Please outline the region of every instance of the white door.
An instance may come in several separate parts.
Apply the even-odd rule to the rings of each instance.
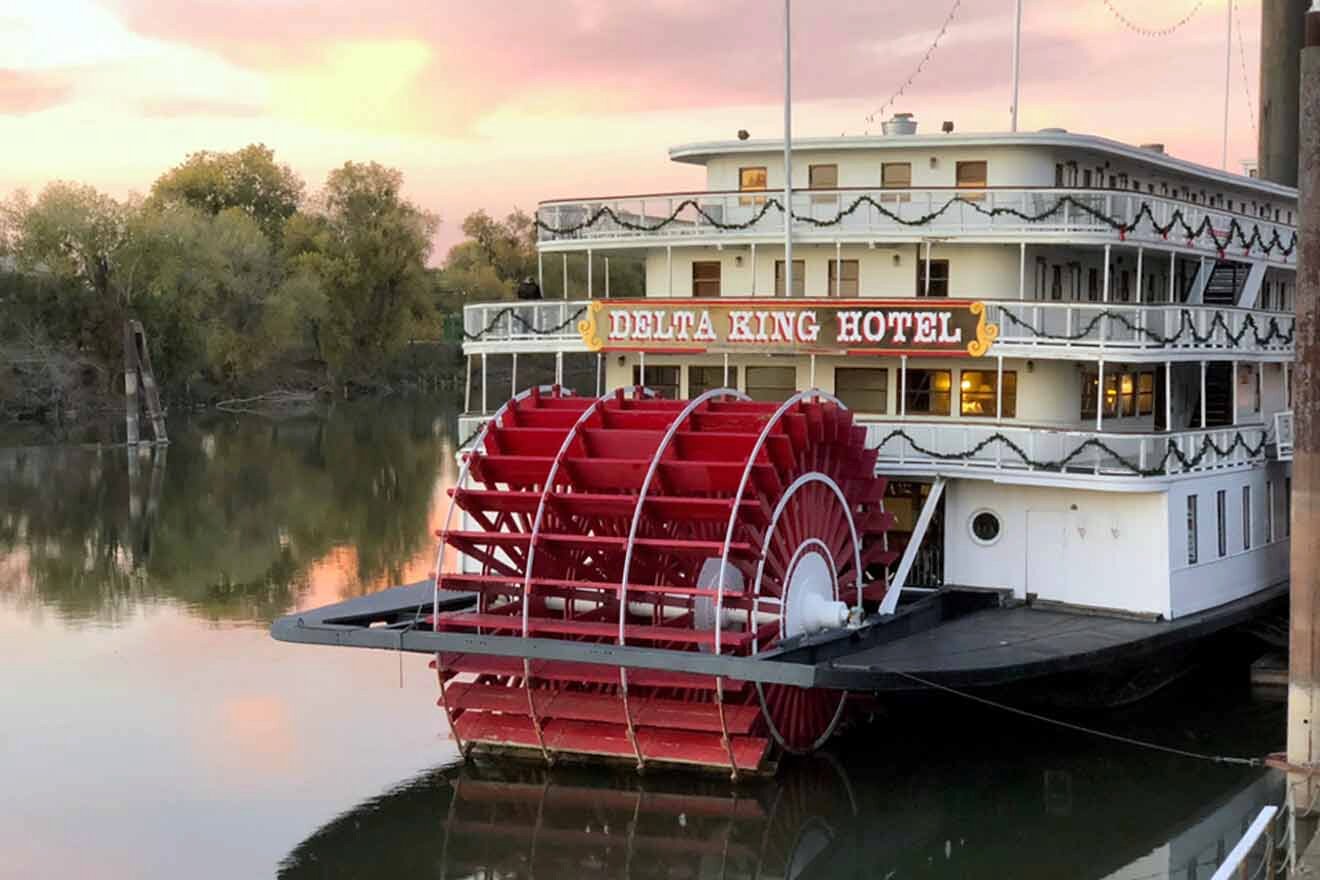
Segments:
[[[1026,592],[1037,594],[1038,598],[1059,601],[1078,601],[1069,597],[1070,592],[1066,562],[1067,544],[1068,514],[1061,511],[1027,511],[1026,574]]]

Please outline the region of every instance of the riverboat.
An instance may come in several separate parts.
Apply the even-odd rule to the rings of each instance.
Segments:
[[[463,750],[511,751],[549,762],[576,757],[717,768],[734,774],[772,771],[778,754],[818,749],[863,700],[892,702],[935,689],[1055,705],[1116,705],[1153,693],[1236,628],[1279,606],[1288,579],[1297,190],[1175,158],[1153,143],[1139,146],[1070,131],[923,134],[902,114],[881,135],[794,139],[787,197],[783,141],[747,139],[674,146],[669,158],[705,168],[702,191],[550,200],[536,209],[541,272],[585,279],[566,299],[468,304],[464,314],[468,382],[460,479],[442,530],[435,580],[277,621],[277,639],[425,652],[436,664],[442,708]],[[638,290],[620,290],[619,266],[644,266]]]

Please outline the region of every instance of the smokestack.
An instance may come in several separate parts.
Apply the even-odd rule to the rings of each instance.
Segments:
[[[1291,186],[1297,186],[1300,60],[1303,41],[1304,20],[1309,6],[1308,0],[1262,0],[1260,103],[1258,157],[1260,178]]]

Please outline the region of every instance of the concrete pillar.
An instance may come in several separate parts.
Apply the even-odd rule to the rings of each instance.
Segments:
[[[1260,104],[1258,142],[1259,177],[1290,186],[1296,186],[1298,181],[1299,64],[1303,41],[1303,23],[1308,7],[1308,0],[1262,0],[1260,63]]]
[[[1295,416],[1292,472],[1291,533],[1290,592],[1290,645],[1287,760],[1293,766],[1314,767],[1320,764],[1320,625],[1316,625],[1320,607],[1320,502],[1320,386],[1320,344],[1318,319],[1320,292],[1320,10],[1306,14],[1306,45],[1301,54],[1299,199],[1299,248],[1296,295],[1297,325],[1293,395]],[[1316,802],[1320,789],[1320,777],[1294,772],[1288,782],[1295,787],[1295,803],[1302,809]]]

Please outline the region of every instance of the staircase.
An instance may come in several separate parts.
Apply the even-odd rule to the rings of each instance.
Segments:
[[[1236,305],[1250,270],[1249,266],[1226,260],[1216,261],[1203,294],[1203,302],[1207,305],[1216,305],[1232,307]]]

